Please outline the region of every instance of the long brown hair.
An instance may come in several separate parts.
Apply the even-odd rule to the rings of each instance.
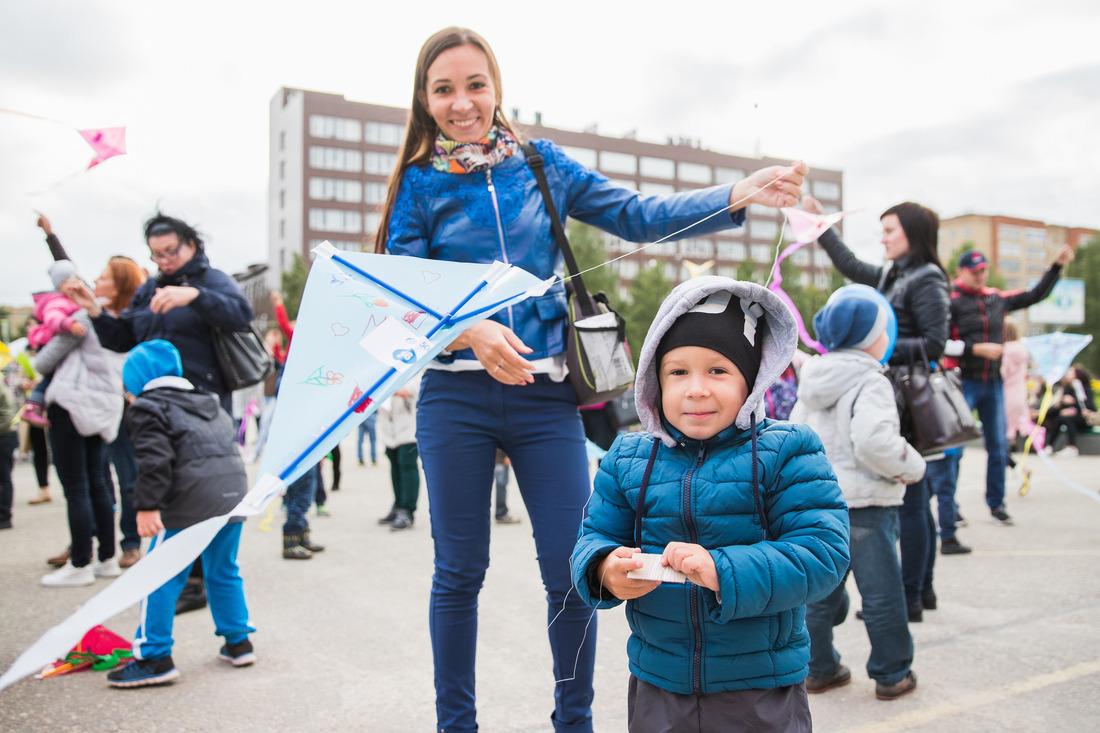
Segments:
[[[427,72],[438,56],[449,49],[465,45],[471,45],[483,52],[487,59],[490,77],[495,90],[496,104],[493,123],[510,131],[519,139],[517,132],[508,122],[501,109],[502,84],[499,66],[491,48],[485,39],[470,29],[453,26],[436,32],[425,42],[420,51],[414,75],[414,94],[403,144],[394,170],[389,178],[387,195],[380,223],[375,238],[374,253],[385,253],[389,224],[400,183],[407,168],[427,161],[434,147],[434,141],[440,129],[426,107]]]
[[[122,312],[130,303],[136,290],[147,278],[145,271],[141,269],[133,259],[119,255],[110,258],[107,266],[116,289],[116,295],[105,307],[115,315]]]
[[[896,215],[909,243],[909,251],[913,262],[918,265],[930,262],[943,271],[944,269],[938,257],[938,239],[939,217],[933,210],[913,202],[903,202],[887,209],[880,218],[890,215]]]

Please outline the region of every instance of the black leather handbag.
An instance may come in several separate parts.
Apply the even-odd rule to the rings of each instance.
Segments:
[[[220,370],[227,389],[233,391],[254,385],[264,381],[275,372],[275,361],[265,347],[261,336],[255,326],[250,325],[247,329],[238,331],[225,331],[216,327],[212,328],[211,339]]]
[[[932,369],[921,341],[922,362],[892,367],[887,373],[894,387],[903,436],[923,456],[939,453],[981,438],[982,434],[963,395],[958,371],[953,369]]]

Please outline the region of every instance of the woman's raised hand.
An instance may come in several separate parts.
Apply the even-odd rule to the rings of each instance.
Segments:
[[[802,194],[801,187],[809,168],[804,162],[798,161],[786,166],[773,165],[757,170],[734,185],[730,197],[730,203],[735,209],[742,208],[750,202],[776,208],[796,206]]]
[[[802,209],[812,214],[821,215],[824,213],[824,208],[816,198],[809,194],[805,194],[801,200]]]
[[[447,347],[450,351],[471,348],[478,360],[494,379],[508,385],[521,385],[533,382],[534,365],[520,355],[529,353],[533,350],[526,346],[511,329],[495,321],[483,320],[468,329]]]

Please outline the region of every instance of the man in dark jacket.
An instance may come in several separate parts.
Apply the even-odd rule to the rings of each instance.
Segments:
[[[139,470],[133,498],[139,535],[153,538],[150,554],[173,535],[199,522],[229,514],[247,493],[247,479],[230,416],[222,409],[216,396],[198,391],[184,378],[179,352],[168,341],[157,339],[135,346],[122,369],[126,390],[137,396],[125,417],[134,445]],[[236,666],[250,665],[255,659],[248,635],[256,630],[250,623],[237,558],[242,522],[232,517],[217,533],[202,554],[216,634],[226,638],[218,656]],[[108,674],[108,683],[115,688],[166,684],[180,677],[171,658],[173,621],[177,599],[189,576],[185,569],[142,601],[139,626],[133,643],[134,661]]]
[[[1068,245],[1058,251],[1055,261],[1035,286],[1031,290],[1006,293],[987,286],[988,264],[983,254],[977,251],[969,251],[961,255],[951,303],[951,336],[945,348],[945,355],[956,359],[961,370],[963,392],[969,406],[977,411],[982,424],[987,455],[986,500],[995,523],[1003,525],[1013,524],[1004,504],[1007,445],[1003,387],[1000,370],[1004,339],[1003,335],[1004,317],[1009,312],[1036,304],[1049,295],[1060,276],[1062,267],[1074,258],[1074,250]]]

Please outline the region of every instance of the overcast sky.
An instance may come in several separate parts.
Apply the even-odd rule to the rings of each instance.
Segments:
[[[751,156],[759,143],[763,153],[841,170],[845,174],[848,242],[869,258],[880,257],[878,213],[900,200],[918,200],[947,217],[969,212],[1008,215],[1100,229],[1100,6],[1094,0],[882,2],[878,0],[758,2],[573,2],[529,4],[379,3],[366,1],[141,3],[106,0],[0,0],[0,108],[57,120],[59,124],[0,113],[0,304],[29,304],[32,290],[47,289],[49,256],[35,221],[35,210],[46,212],[79,266],[93,279],[111,254],[128,254],[149,267],[140,224],[158,208],[194,223],[206,234],[212,263],[232,272],[267,258],[268,103],[282,85],[336,93],[358,101],[408,107],[416,54],[429,34],[448,24],[469,25],[488,39],[502,66],[505,108],[529,123],[538,110],[547,126],[577,130],[597,123],[600,133],[663,142],[669,137],[694,137],[711,150]],[[75,128],[127,126],[129,153],[76,177],[92,156]]]

